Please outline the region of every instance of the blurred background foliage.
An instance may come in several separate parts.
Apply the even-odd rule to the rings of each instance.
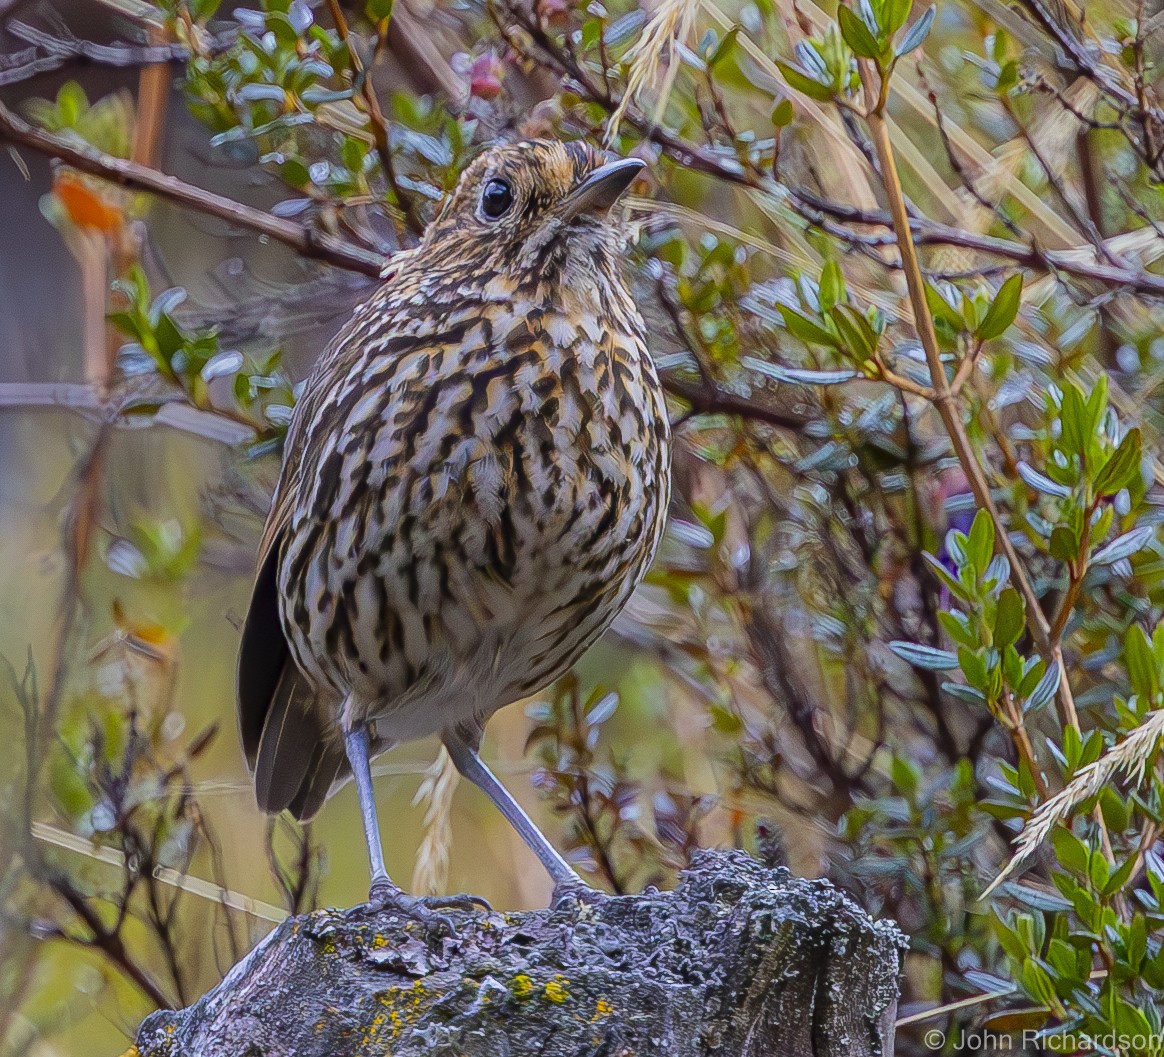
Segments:
[[[390,253],[413,242],[477,146],[500,136],[585,137],[651,163],[627,210],[630,268],[674,414],[676,499],[658,564],[613,630],[563,681],[491,722],[485,753],[592,881],[615,893],[671,882],[697,845],[738,845],[802,875],[827,877],[908,933],[898,1052],[926,1053],[925,1033],[1036,1030],[1056,1052],[1159,1053],[1164,985],[1163,557],[1160,384],[1164,377],[1164,117],[1159,94],[1164,12],[1144,0],[1104,0],[1083,12],[1070,0],[945,0],[928,10],[901,0],[818,7],[814,0],[325,0],[265,0],[236,8],[213,0],[0,0],[0,176],[4,221],[0,259],[1,654],[4,763],[0,765],[0,1050],[5,1054],[118,1053],[149,1009],[196,999],[285,913],[363,899],[367,873],[353,793],[345,788],[307,830],[257,813],[233,732],[233,659],[258,536],[297,382]],[[386,755],[377,766],[390,870],[418,890],[473,890],[504,908],[543,904],[549,884],[482,799],[459,785],[431,743]],[[143,194],[156,170],[182,180]]]

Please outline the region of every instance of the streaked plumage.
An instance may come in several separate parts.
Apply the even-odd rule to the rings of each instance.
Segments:
[[[346,770],[344,734],[366,725],[373,752],[436,732],[475,751],[484,722],[498,708],[541,689],[565,671],[610,624],[646,572],[661,534],[669,495],[669,432],[663,396],[646,345],[643,322],[621,275],[623,239],[605,213],[637,169],[581,144],[530,142],[490,149],[473,163],[419,246],[392,259],[392,273],[325,350],[304,388],[288,433],[283,467],[261,546],[259,573],[239,655],[239,705],[242,736],[261,808],[311,817]],[[512,206],[497,220],[486,216],[485,193],[502,200],[498,182],[511,192]]]

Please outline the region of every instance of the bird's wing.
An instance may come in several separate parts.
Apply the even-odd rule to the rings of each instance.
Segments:
[[[237,672],[237,711],[242,744],[248,764],[254,772],[257,804],[271,814],[289,808],[303,820],[318,812],[324,798],[315,794],[316,786],[330,787],[343,761],[343,749],[328,738],[311,689],[296,667],[282,627],[279,610],[278,570],[284,536],[288,528],[296,489],[299,438],[294,428],[288,435],[283,466],[260,543],[258,569],[241,638]]]
[[[260,740],[267,715],[286,670],[294,670],[280,620],[278,601],[278,565],[286,516],[274,505],[267,522],[260,547],[258,568],[242,633],[236,676],[238,718],[243,749],[249,766],[254,767],[258,753]]]

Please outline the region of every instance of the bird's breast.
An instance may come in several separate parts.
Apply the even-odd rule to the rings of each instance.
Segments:
[[[302,492],[283,565],[287,591],[305,599],[288,629],[297,649],[337,689],[357,681],[381,685],[381,695],[406,694],[427,680],[448,681],[454,671],[490,669],[495,697],[512,691],[536,669],[545,684],[610,622],[648,566],[662,530],[669,489],[669,436],[662,392],[639,331],[605,320],[519,305],[519,311],[484,311],[463,320],[451,313],[433,333],[392,337],[348,367],[308,430]]]

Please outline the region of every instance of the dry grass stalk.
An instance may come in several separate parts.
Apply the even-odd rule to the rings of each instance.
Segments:
[[[1160,738],[1164,736],[1164,709],[1151,711],[1135,730],[1096,761],[1079,771],[1063,789],[1039,806],[1015,841],[1015,853],[1008,864],[983,893],[981,898],[985,899],[1041,846],[1057,824],[1068,818],[1076,808],[1122,774],[1138,786],[1145,781],[1148,764],[1154,759]]]
[[[425,833],[418,851],[411,882],[412,893],[419,895],[434,895],[446,892],[452,841],[451,810],[453,795],[459,783],[459,775],[447,751],[441,746],[437,757],[426,771],[413,801],[413,806],[427,803],[424,820]]]
[[[627,109],[638,97],[646,86],[658,83],[653,120],[657,125],[661,122],[680,67],[675,45],[684,42],[690,33],[699,4],[697,0],[663,0],[645,25],[638,39],[625,54],[628,64],[626,90],[608,125],[604,140],[607,145],[613,142]],[[659,70],[665,55],[667,56],[662,80],[658,81]]]

